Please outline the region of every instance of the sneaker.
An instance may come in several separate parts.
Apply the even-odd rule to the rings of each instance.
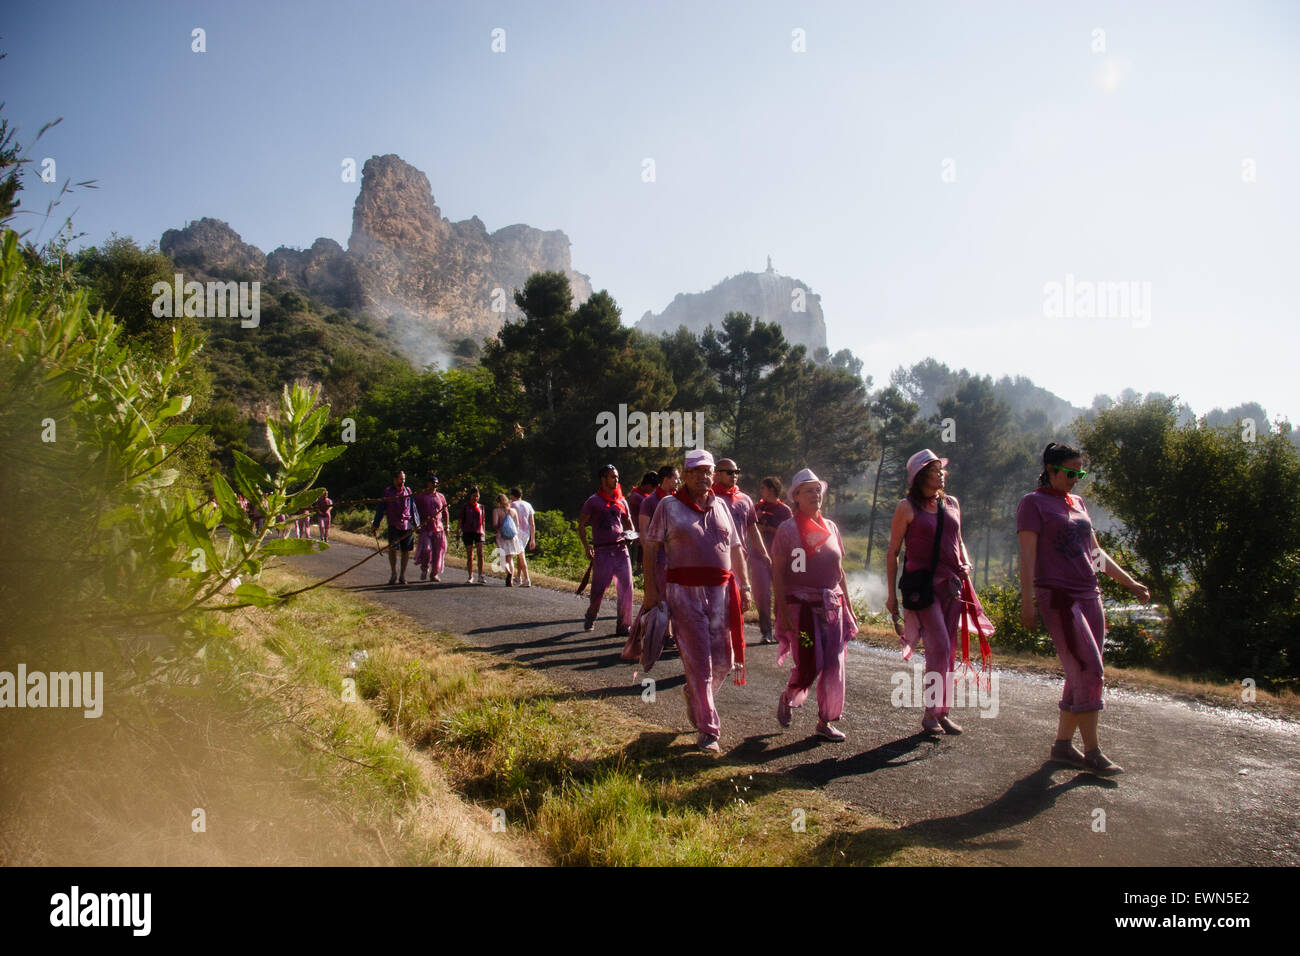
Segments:
[[[630,629],[627,625],[618,624],[613,636],[618,637],[625,637],[630,635]]]
[[[714,753],[720,753],[721,749],[717,737],[706,733],[700,733],[697,738],[697,746],[703,751]]]
[[[832,742],[842,742],[846,739],[846,735],[831,724],[823,721],[819,721],[815,733],[817,736]]]
[[[950,719],[946,714],[938,718],[939,723],[945,733],[951,735],[960,735],[963,731],[962,727]]]
[[[927,715],[922,722],[922,731],[928,734],[938,734],[944,731],[938,719]]]
[[[1087,765],[1083,753],[1076,748],[1070,740],[1056,740],[1052,746],[1049,759],[1053,762],[1060,763],[1080,769],[1085,769]]]
[[[762,634],[760,642],[763,644],[774,644],[778,643],[774,636],[770,634]]]
[[[479,574],[476,579],[475,583],[478,585],[486,585],[486,581],[483,575]]]
[[[440,583],[440,578],[438,575],[434,575],[429,579],[433,583]]]
[[[589,615],[584,615],[584,631],[592,631],[594,628],[594,617]]]
[[[531,583],[531,578],[526,578],[523,587],[528,588],[532,588],[533,586],[532,581]]]
[[[787,728],[791,725],[792,719],[791,706],[784,691],[780,694],[777,710],[777,718],[778,722],[783,728]]]
[[[473,575],[471,572],[467,577],[466,584],[470,584],[474,583]]]
[[[1084,754],[1084,769],[1100,775],[1107,776],[1115,775],[1123,772],[1123,768],[1106,757],[1098,747]]]

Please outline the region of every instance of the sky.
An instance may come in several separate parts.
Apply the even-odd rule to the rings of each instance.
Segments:
[[[982,375],[1024,375],[1079,406],[1126,388],[1181,396],[1197,413],[1253,401],[1299,425],[1300,255],[1300,3],[1023,3],[519,3],[279,2],[45,3],[0,12],[0,83],[5,113],[34,161],[55,160],[56,184],[26,175],[22,208],[40,211],[65,180],[96,179],[99,188],[65,196],[54,219],[23,221],[42,240],[71,212],[79,246],[119,234],[145,243],[204,215],[222,219],[263,252],[331,237],[346,245],[359,183],[342,181],[342,161],[393,152],[426,173],[444,217],[479,216],[490,231],[519,222],[569,235],[573,267],[616,298],[626,323],[732,275],[773,265],[820,294],[831,349],[851,348],[880,386],[894,369],[929,356]],[[63,121],[32,144],[37,129],[60,116]],[[193,30],[203,29],[205,52],[194,52]]]

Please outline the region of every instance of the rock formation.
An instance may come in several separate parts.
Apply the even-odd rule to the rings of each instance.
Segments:
[[[243,241],[224,221],[206,218],[164,233],[159,246],[182,267],[216,278],[279,280],[306,292],[327,306],[364,312],[377,320],[396,318],[404,328],[403,340],[426,342],[432,338],[448,342],[467,337],[478,341],[495,333],[507,317],[518,314],[512,296],[534,271],[562,271],[569,277],[576,306],[592,294],[588,277],[571,269],[568,237],[560,230],[545,231],[518,223],[490,233],[477,217],[454,223],[442,217],[425,174],[394,155],[372,157],[364,166],[360,192],[354,205],[352,233],[346,251],[334,239],[318,238],[307,251],[280,247],[268,255]],[[429,352],[423,347],[412,358],[423,362]]]
[[[762,320],[779,324],[789,342],[806,346],[810,355],[818,348],[826,348],[826,328],[819,297],[800,280],[775,273],[769,256],[766,272],[760,273],[747,272],[725,279],[706,292],[678,294],[662,313],[656,314],[646,311],[636,327],[647,333],[673,332],[682,324],[698,335],[711,323],[717,330],[728,311],[744,312]]]

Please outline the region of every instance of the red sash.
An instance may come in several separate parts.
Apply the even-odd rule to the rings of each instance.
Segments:
[[[737,685],[746,684],[745,655],[741,594],[737,580],[731,570],[713,567],[691,566],[690,567],[668,568],[666,581],[687,586],[715,586],[722,585],[728,587],[728,624],[733,652],[741,667],[741,678],[733,682]]]

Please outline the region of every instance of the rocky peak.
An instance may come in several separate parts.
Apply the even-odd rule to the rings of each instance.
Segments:
[[[254,279],[262,277],[266,266],[266,255],[259,249],[242,241],[241,237],[224,221],[211,218],[204,218],[187,224],[183,229],[170,229],[164,232],[159,243],[160,251],[172,258],[178,267],[196,269],[210,275],[236,277],[247,275]]]
[[[645,312],[637,327],[650,334],[675,331],[682,324],[699,336],[709,324],[719,329],[727,312],[744,312],[763,320],[779,324],[789,343],[805,346],[810,354],[826,346],[826,328],[819,297],[801,280],[775,272],[769,255],[766,269],[763,273],[746,272],[725,279],[707,291],[698,293],[679,293],[662,313]]]

